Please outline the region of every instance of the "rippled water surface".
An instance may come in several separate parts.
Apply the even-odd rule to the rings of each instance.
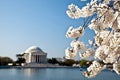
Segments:
[[[25,69],[0,69],[0,80],[120,80],[120,75],[119,77],[116,73],[109,71],[106,70],[101,72],[96,78],[89,79],[85,78],[82,74],[83,71],[79,71],[81,70],[78,68],[29,68]]]

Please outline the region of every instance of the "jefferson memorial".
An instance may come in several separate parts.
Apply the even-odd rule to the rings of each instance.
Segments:
[[[33,47],[28,48],[24,53],[23,57],[25,58],[27,64],[28,63],[46,63],[47,61],[47,53],[43,52],[40,48],[36,46],[31,46]]]

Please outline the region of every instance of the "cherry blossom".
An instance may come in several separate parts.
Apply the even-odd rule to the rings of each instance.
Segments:
[[[106,65],[103,65],[96,61],[92,61],[94,62],[90,65],[91,66],[86,69],[88,70],[83,73],[86,77],[91,78],[95,77],[96,75],[100,73],[104,68],[105,70]]]
[[[113,68],[114,71],[119,75],[120,75],[120,0],[91,0],[91,2],[87,3],[85,7],[79,8],[77,5],[73,4],[72,4],[68,6],[68,10],[66,12],[69,17],[73,19],[77,19],[81,18],[84,19],[84,24],[77,28],[70,27],[67,32],[66,35],[67,38],[71,38],[74,39],[71,43],[71,48],[68,48],[65,50],[66,58],[71,59],[72,59],[78,54],[76,53],[80,53],[80,58],[87,58],[91,56],[94,56],[94,60],[92,63],[83,74],[85,76],[89,78],[92,78],[99,74],[101,71],[105,69],[108,63],[110,63]],[[94,36],[92,41],[90,40],[88,40],[90,46],[92,47],[87,47],[87,50],[86,48],[87,44],[83,43],[84,42],[79,41],[79,37],[80,38],[84,35],[86,27],[87,28],[89,28],[95,32],[95,36]]]
[[[119,76],[120,74],[120,61],[113,64],[113,69]]]
[[[72,41],[71,43],[71,47],[75,47],[73,48],[78,51],[82,50],[85,46],[86,45],[82,42],[78,41]]]
[[[94,54],[94,51],[90,48],[88,48],[85,52],[81,54],[82,53],[79,54],[81,58],[87,58]]]
[[[73,49],[75,48],[67,48],[65,51],[66,54],[66,58],[69,59],[73,59],[76,55],[77,52]]]
[[[66,37],[71,38],[76,38],[81,37],[84,33],[84,29],[82,27],[74,28],[72,26],[70,27],[69,28],[66,34]]]

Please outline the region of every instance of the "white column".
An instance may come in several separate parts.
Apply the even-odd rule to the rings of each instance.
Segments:
[[[29,53],[29,59],[28,63],[32,62],[31,61],[31,53]]]
[[[34,62],[34,55],[32,55],[32,62]]]
[[[33,62],[33,56],[31,54],[31,62]]]
[[[35,55],[33,55],[33,62],[35,62]]]

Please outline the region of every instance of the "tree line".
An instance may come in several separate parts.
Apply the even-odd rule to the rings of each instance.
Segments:
[[[47,61],[47,63],[52,64],[57,64],[61,66],[72,66],[74,64],[78,64],[82,67],[86,67],[90,65],[92,62],[93,61],[83,60],[76,60],[70,59],[66,59],[62,61],[59,61],[55,58],[48,58]],[[14,67],[15,65],[16,67],[16,63],[17,64],[21,66],[21,63],[25,63],[25,59],[22,57],[23,56],[18,54],[16,55],[17,59],[17,60],[14,61],[14,60],[9,57],[1,57],[0,55],[0,66],[6,66],[10,63],[12,63]]]
[[[73,66],[73,64],[78,64],[82,67],[87,67],[91,65],[92,63],[92,61],[84,60],[78,60],[70,59],[66,59],[63,61],[59,61],[55,58],[50,58],[46,60],[48,61],[47,62],[51,64],[59,64],[61,66]]]

